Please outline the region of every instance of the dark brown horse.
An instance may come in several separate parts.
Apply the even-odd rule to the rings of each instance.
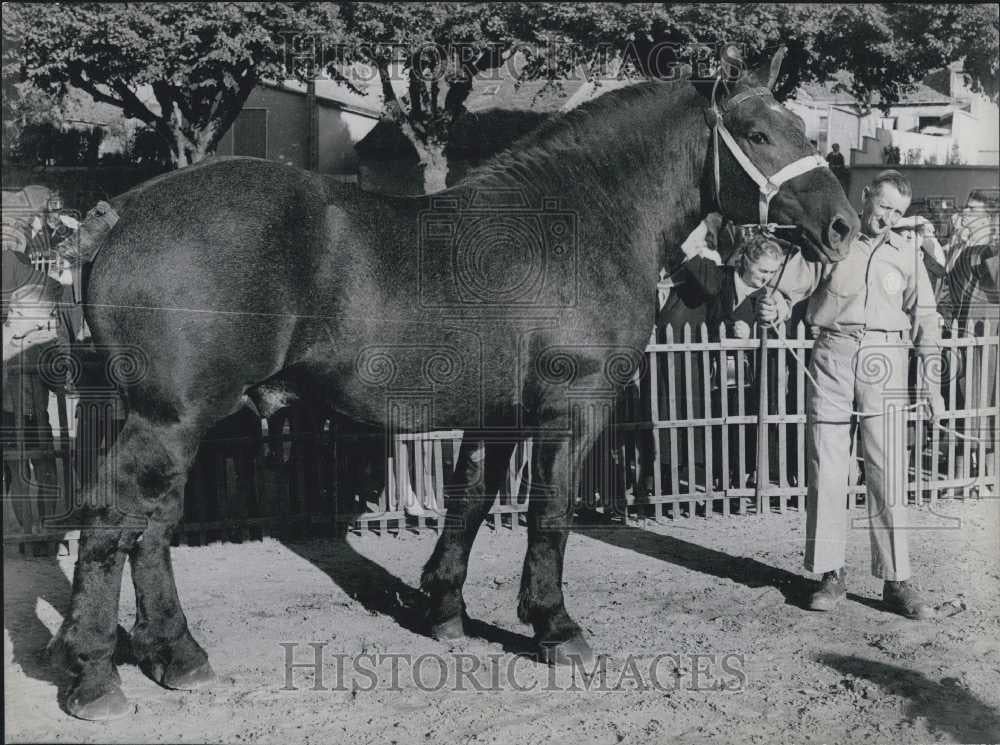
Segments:
[[[307,387],[349,417],[396,429],[463,428],[467,433],[449,493],[447,524],[421,578],[433,634],[444,637],[462,633],[464,608],[462,589],[474,536],[500,487],[512,447],[527,435],[536,438],[528,534],[518,611],[550,663],[593,654],[563,602],[563,563],[577,468],[606,423],[618,391],[636,371],[654,319],[647,302],[666,244],[679,242],[700,221],[712,193],[708,87],[682,82],[644,84],[617,90],[550,122],[455,187],[429,198],[392,198],[370,194],[294,168],[254,159],[224,160],[186,169],[139,188],[119,201],[122,216],[95,260],[86,293],[88,321],[97,345],[138,355],[121,379],[129,414],[85,511],[70,610],[56,641],[74,678],[66,700],[69,713],[104,720],[129,711],[113,662],[122,566],[129,559],[138,602],[132,649],[146,673],[163,686],[188,690],[212,678],[207,656],[191,635],[176,592],[169,556],[170,537],[181,515],[185,480],[202,434],[265,384]],[[837,180],[824,168],[789,179],[771,203],[771,219],[800,226],[809,258],[839,261],[859,224]],[[761,171],[770,174],[813,152],[799,119],[777,104],[749,73],[727,91],[726,127]],[[722,205],[731,220],[757,222],[757,189],[727,151],[720,154]]]

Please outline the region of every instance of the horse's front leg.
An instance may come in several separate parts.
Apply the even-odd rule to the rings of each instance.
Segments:
[[[462,590],[466,578],[470,553],[480,526],[491,508],[498,493],[504,486],[508,463],[514,446],[512,442],[489,442],[476,433],[465,434],[455,470],[446,490],[446,513],[444,527],[434,551],[424,568],[421,580],[421,588],[428,598],[428,614],[432,635],[440,640],[464,636],[465,607]]]
[[[594,654],[581,629],[566,611],[562,588],[565,551],[568,534],[572,523],[579,469],[583,460],[605,423],[607,417],[602,414],[601,421],[592,421],[593,416],[573,417],[572,436],[534,442],[533,476],[528,513],[528,545],[523,569],[518,611],[521,622],[532,624],[542,659],[551,664],[566,664],[572,661],[589,666],[594,663]]]

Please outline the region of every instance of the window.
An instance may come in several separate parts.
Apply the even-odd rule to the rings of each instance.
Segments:
[[[825,115],[821,115],[819,118],[819,124],[817,142],[817,150],[821,153],[826,153],[828,149],[829,133],[829,118]]]
[[[260,158],[267,158],[267,109],[259,108],[249,108],[241,110],[233,126],[233,155],[248,156]]]

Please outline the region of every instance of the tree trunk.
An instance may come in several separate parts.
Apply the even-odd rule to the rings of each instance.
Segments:
[[[430,194],[442,191],[447,188],[448,165],[447,158],[444,153],[444,144],[437,147],[425,145],[423,149],[418,149],[423,167],[424,193]]]
[[[176,124],[172,127],[169,141],[172,161],[175,168],[182,168],[186,166],[195,164],[214,152],[216,143],[212,140],[217,127],[211,126],[193,133],[185,132]]]

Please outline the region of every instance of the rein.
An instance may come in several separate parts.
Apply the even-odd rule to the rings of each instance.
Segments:
[[[713,149],[714,186],[716,201],[720,211],[722,211],[720,166],[719,161],[719,141],[720,137],[746,174],[759,186],[759,220],[758,227],[770,233],[777,229],[794,229],[795,226],[777,224],[768,222],[770,202],[779,191],[782,185],[791,179],[815,169],[828,167],[826,161],[818,154],[804,156],[783,167],[769,177],[765,175],[749,158],[736,141],[723,123],[724,112],[751,98],[771,96],[771,91],[764,87],[754,87],[726,100],[720,110],[716,95],[722,76],[716,78],[711,97],[713,118],[712,127]]]

